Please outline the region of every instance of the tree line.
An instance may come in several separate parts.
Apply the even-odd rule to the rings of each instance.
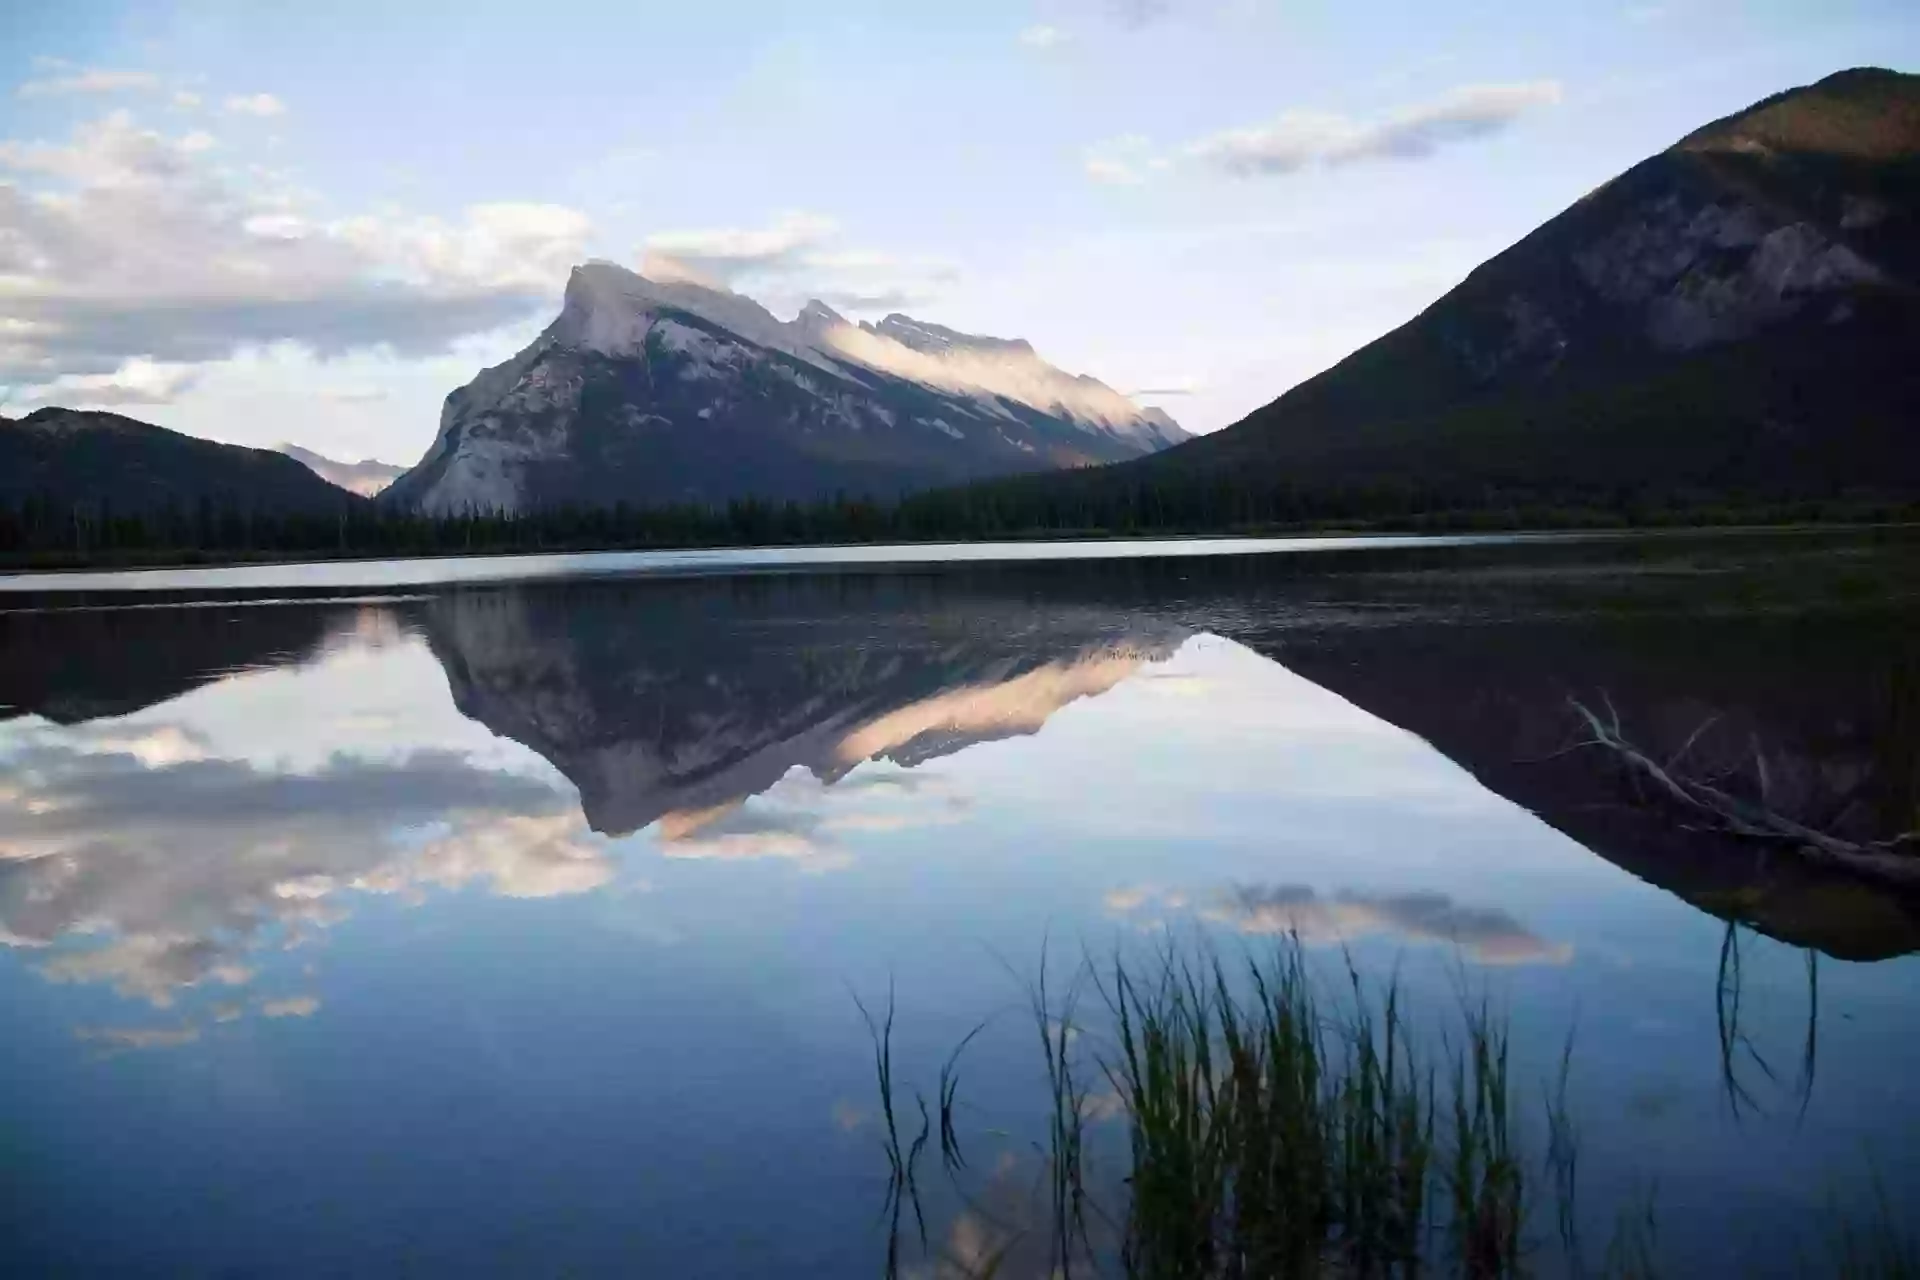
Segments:
[[[1629,491],[1557,502],[1552,494],[1488,493],[1479,499],[1397,485],[1305,490],[1287,486],[1150,482],[1079,490],[1017,478],[884,500],[844,494],[807,503],[755,500],[661,505],[558,506],[517,514],[479,512],[429,517],[356,500],[332,512],[276,512],[233,495],[155,509],[117,510],[108,503],[71,503],[42,493],[0,502],[0,562],[31,567],[320,558],[1039,538],[1280,533],[1332,528],[1389,532],[1456,531],[1767,523],[1896,521],[1920,518],[1918,504],[1840,497],[1785,501],[1745,495],[1663,495]]]

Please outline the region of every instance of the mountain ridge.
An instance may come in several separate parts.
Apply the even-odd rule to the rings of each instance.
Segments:
[[[367,457],[356,462],[341,461],[304,448],[291,442],[280,442],[273,450],[294,459],[326,481],[364,497],[374,497],[392,483],[406,468]]]
[[[784,322],[749,297],[687,279],[647,277],[599,259],[572,270],[560,314],[530,346],[448,395],[434,446],[389,490],[387,502],[433,515],[480,509],[514,512],[551,504],[812,498],[842,491],[883,495],[998,474],[1111,461],[1143,454],[1188,437],[1164,412],[1142,408],[1096,380],[1067,374],[1042,360],[1027,342],[965,334],[897,315],[857,327],[817,299]]]

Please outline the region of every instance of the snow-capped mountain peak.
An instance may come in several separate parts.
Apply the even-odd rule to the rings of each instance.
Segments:
[[[676,272],[637,273],[610,262],[593,260],[572,270],[560,315],[529,348],[448,396],[438,439],[424,459],[392,487],[389,500],[428,511],[515,510],[550,502],[683,501],[739,497],[800,498],[835,492],[891,493],[1016,471],[1124,460],[1187,438],[1161,410],[1143,408],[1094,378],[1072,375],[1044,361],[1028,342],[972,335],[894,313],[877,324],[853,324],[821,300],[784,322],[754,299]]]

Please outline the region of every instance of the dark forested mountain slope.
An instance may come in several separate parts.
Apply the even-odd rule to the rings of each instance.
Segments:
[[[1422,314],[1233,426],[1141,462],[1021,485],[1025,497],[1098,503],[1130,490],[1164,489],[1173,501],[1206,487],[1403,492],[1465,506],[1511,500],[1603,501],[1627,493],[1670,500],[1859,495],[1912,498],[1920,489],[1920,76],[1866,68],[1840,73],[1709,125],[1609,182],[1489,262]]]
[[[44,408],[18,420],[0,419],[0,506],[20,507],[29,502],[49,503],[67,513],[77,506],[97,516],[103,510],[121,515],[153,514],[170,509],[190,514],[206,502],[223,511],[276,514],[318,514],[358,509],[363,500],[321,479],[306,467],[281,453],[212,442],[111,413]]]

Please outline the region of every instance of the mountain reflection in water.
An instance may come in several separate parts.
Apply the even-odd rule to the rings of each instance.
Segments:
[[[1708,1232],[1712,1188],[1737,1173],[1763,1202],[1801,1189],[1743,1156],[1719,1117],[1713,998],[1721,920],[1854,965],[1823,972],[1822,1096],[1782,1151],[1807,1160],[1856,1145],[1876,1114],[1904,1115],[1873,1036],[1919,1032],[1898,995],[1920,917],[1907,893],[1692,830],[1636,797],[1607,758],[1577,748],[1569,697],[1609,703],[1648,752],[1749,789],[1798,820],[1858,839],[1914,827],[1917,709],[1909,608],[1901,598],[1793,609],[1719,607],[1692,569],[1566,550],[1540,576],[1498,549],[1450,558],[1349,556],[1338,565],[1195,561],[453,587],[386,599],[175,600],[0,612],[0,989],[20,1012],[0,1140],[92,1169],[51,1126],[102,1124],[157,1097],[221,1099],[202,1126],[283,1098],[312,1153],[284,1193],[340,1199],[359,1234],[325,1234],[268,1186],[226,1190],[261,1234],[179,1244],[164,1221],[90,1196],[92,1173],[0,1216],[0,1240],[47,1267],[161,1258],[185,1271],[285,1263],[268,1221],[305,1240],[314,1270],[381,1268],[401,1239],[355,1188],[384,1139],[352,1136],[364,1114],[476,1170],[436,1190],[395,1171],[388,1194],[510,1218],[545,1195],[496,1165],[508,1141],[585,1215],[566,1248],[581,1269],[839,1274],[870,1249],[862,1048],[845,993],[894,981],[933,1050],[1007,1002],[1002,958],[1030,955],[1043,939],[1156,938],[1181,929],[1350,950],[1357,963],[1498,976],[1553,1053],[1578,1015],[1595,1106],[1697,1108],[1660,1135],[1610,1128],[1591,1155],[1603,1186],[1642,1153]],[[1800,975],[1759,957],[1749,1034],[1797,1045]],[[412,1226],[434,1266],[511,1272],[518,1258]],[[244,1124],[194,1158],[203,1178],[246,1165],[267,1150]],[[752,1222],[779,1223],[794,1239],[693,1267],[706,1239],[748,1239]],[[973,1049],[981,1079],[1023,1080],[997,1029]],[[614,1229],[626,1179],[670,1220]],[[742,1153],[775,1137],[811,1155],[788,1175]],[[484,1133],[436,1100],[436,1088],[496,1117]],[[115,1223],[126,1254],[79,1229],[82,1209]],[[676,1179],[668,1152],[700,1152],[701,1177]],[[218,1087],[161,1075],[197,1062]]]

